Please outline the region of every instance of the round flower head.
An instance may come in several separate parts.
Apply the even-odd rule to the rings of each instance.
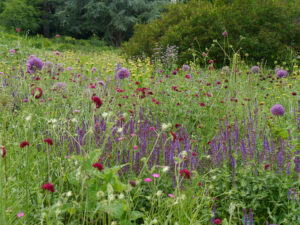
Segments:
[[[47,70],[45,71],[50,71],[54,68],[54,64],[50,61],[46,61],[44,65],[44,68]]]
[[[54,84],[53,83],[52,89],[55,91],[63,93],[66,91],[67,84],[63,82],[58,82]]]
[[[120,68],[117,72],[117,76],[116,74],[117,79],[124,79],[129,77],[130,75],[130,73],[128,69],[124,68]]]
[[[285,70],[280,70],[278,71],[277,72],[277,78],[287,77],[288,76],[288,72]]]
[[[42,184],[42,189],[50,191],[53,193],[55,192],[54,187],[55,186],[51,183],[47,183],[43,185]]]
[[[260,67],[257,66],[253,66],[251,69],[252,73],[259,73],[260,71]]]
[[[65,69],[62,63],[58,63],[56,66],[57,71],[60,72],[64,72]]]
[[[188,65],[183,65],[182,67],[182,71],[189,71],[190,70],[190,66]]]
[[[270,110],[272,114],[272,115],[279,116],[283,116],[285,114],[285,110],[283,106],[279,104],[275,104],[277,105],[272,106]]]
[[[31,74],[35,73],[36,71],[37,70],[41,71],[43,67],[43,63],[41,59],[36,57],[33,57],[27,62],[28,72]]]
[[[230,74],[230,68],[228,66],[224,66],[223,68],[222,66],[221,72],[224,74]]]

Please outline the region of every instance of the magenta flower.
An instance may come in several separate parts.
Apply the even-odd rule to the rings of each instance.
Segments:
[[[228,32],[226,31],[225,30],[222,34],[222,36],[225,36],[223,37],[228,36]]]
[[[145,178],[144,180],[145,182],[149,182],[150,183],[151,182],[151,178]]]
[[[24,213],[22,212],[20,213],[19,213],[16,215],[20,218],[24,216]]]
[[[174,199],[176,197],[172,194],[168,194],[168,196]]]
[[[214,224],[221,224],[223,222],[221,220],[217,218],[217,219],[214,220]]]
[[[15,50],[14,49],[10,49],[10,52],[14,54],[15,54]]]
[[[45,190],[51,191],[53,194],[55,190],[54,189],[54,185],[51,183],[47,183],[45,184],[41,187]]]
[[[160,175],[155,173],[152,175],[154,178],[158,178],[159,176]]]

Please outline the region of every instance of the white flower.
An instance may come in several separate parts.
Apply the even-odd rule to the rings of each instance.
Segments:
[[[165,130],[172,126],[172,124],[171,123],[165,124],[167,123],[163,123],[162,126],[162,130]]]
[[[27,122],[31,120],[32,116],[30,113],[25,119]]]
[[[103,119],[104,118],[108,117],[108,113],[107,112],[103,112],[102,115]]]
[[[168,166],[164,166],[163,169],[164,174],[165,173],[169,171],[169,167]]]
[[[119,128],[118,128],[117,132],[120,133],[122,133],[123,132],[123,128],[121,127]]]
[[[67,192],[66,196],[69,197],[71,197],[72,196],[72,192],[70,191],[68,192]]]
[[[122,193],[117,197],[120,199],[124,199],[125,197],[123,193]]]
[[[71,122],[77,123],[78,122],[76,118],[73,118],[72,120],[71,118]]]
[[[115,198],[114,194],[110,194],[109,196],[108,194],[108,200],[111,201],[115,200]]]
[[[161,196],[163,192],[160,190],[159,191],[158,190],[156,194],[159,198]]]

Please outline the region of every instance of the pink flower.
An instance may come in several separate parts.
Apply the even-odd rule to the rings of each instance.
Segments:
[[[154,130],[156,129],[153,127],[148,128],[153,131]]]
[[[61,52],[57,51],[54,53],[59,56],[61,54],[59,53]]]
[[[20,218],[24,216],[24,213],[22,212],[20,213],[19,213],[16,215]]]
[[[94,66],[92,69],[92,72],[95,72],[97,70]]]
[[[225,30],[222,34],[222,36],[225,36],[223,37],[228,36],[228,32],[226,31]]]
[[[146,178],[145,177],[144,182],[149,182],[150,183],[151,182],[151,178]]]
[[[16,32],[20,33],[21,32],[21,28],[16,28]]]
[[[207,53],[203,52],[202,56],[203,54],[203,57],[207,57]]]
[[[61,36],[58,34],[56,34],[56,38],[59,38]]]
[[[158,178],[159,176],[160,175],[155,173],[152,175],[154,178]]]
[[[139,147],[135,145],[133,148],[135,149],[133,150],[135,150]]]
[[[214,63],[214,60],[210,60],[209,63],[212,64]]]
[[[67,70],[72,71],[72,68],[71,67],[67,67]]]
[[[176,197],[172,194],[168,194],[168,196],[174,199]]]
[[[14,54],[15,54],[15,50],[14,49],[10,49],[10,52]]]

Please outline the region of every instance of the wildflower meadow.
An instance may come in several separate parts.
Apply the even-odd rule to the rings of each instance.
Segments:
[[[262,62],[254,62],[241,57],[238,50],[228,52],[230,32],[223,31],[212,44],[224,51],[227,65],[218,66],[210,55],[210,48],[204,49],[198,55],[204,64],[192,59],[183,65],[178,64],[178,46],[155,47],[153,57],[128,58],[118,49],[94,45],[88,40],[79,42],[57,35],[52,40],[37,36],[29,37],[16,30],[15,34],[0,31],[0,225],[140,225],[215,225],[251,225],[273,224],[300,225],[300,79],[299,60],[272,62],[273,66],[267,66]]]

